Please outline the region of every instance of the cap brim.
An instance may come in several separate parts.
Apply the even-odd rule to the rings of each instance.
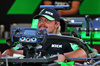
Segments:
[[[45,17],[49,20],[56,20],[50,16],[42,14],[41,15],[37,15],[33,18],[36,19],[37,19],[41,16],[44,16]]]

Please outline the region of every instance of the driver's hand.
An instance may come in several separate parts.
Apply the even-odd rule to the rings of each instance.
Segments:
[[[55,62],[64,62],[65,58],[65,56],[61,54],[56,55],[58,56],[58,59],[56,60],[53,61]],[[67,62],[67,61],[66,60],[66,62]]]

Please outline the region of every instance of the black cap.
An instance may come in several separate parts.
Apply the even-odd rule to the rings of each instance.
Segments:
[[[33,18],[36,19],[37,19],[41,16],[44,16],[45,17],[49,20],[55,20],[59,22],[60,22],[60,18],[59,14],[55,9],[51,8],[43,8],[45,9],[41,10],[41,12]]]

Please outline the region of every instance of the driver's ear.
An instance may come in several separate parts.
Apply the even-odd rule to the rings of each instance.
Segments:
[[[60,26],[60,22],[57,22],[55,26],[55,28],[58,28]]]

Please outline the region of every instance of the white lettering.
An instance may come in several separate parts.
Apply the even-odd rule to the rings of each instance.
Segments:
[[[52,15],[53,15],[53,13],[48,11],[45,11],[45,13]]]
[[[51,47],[54,47],[53,43]]]
[[[51,47],[60,48],[62,48],[62,45],[56,44],[52,44]]]

